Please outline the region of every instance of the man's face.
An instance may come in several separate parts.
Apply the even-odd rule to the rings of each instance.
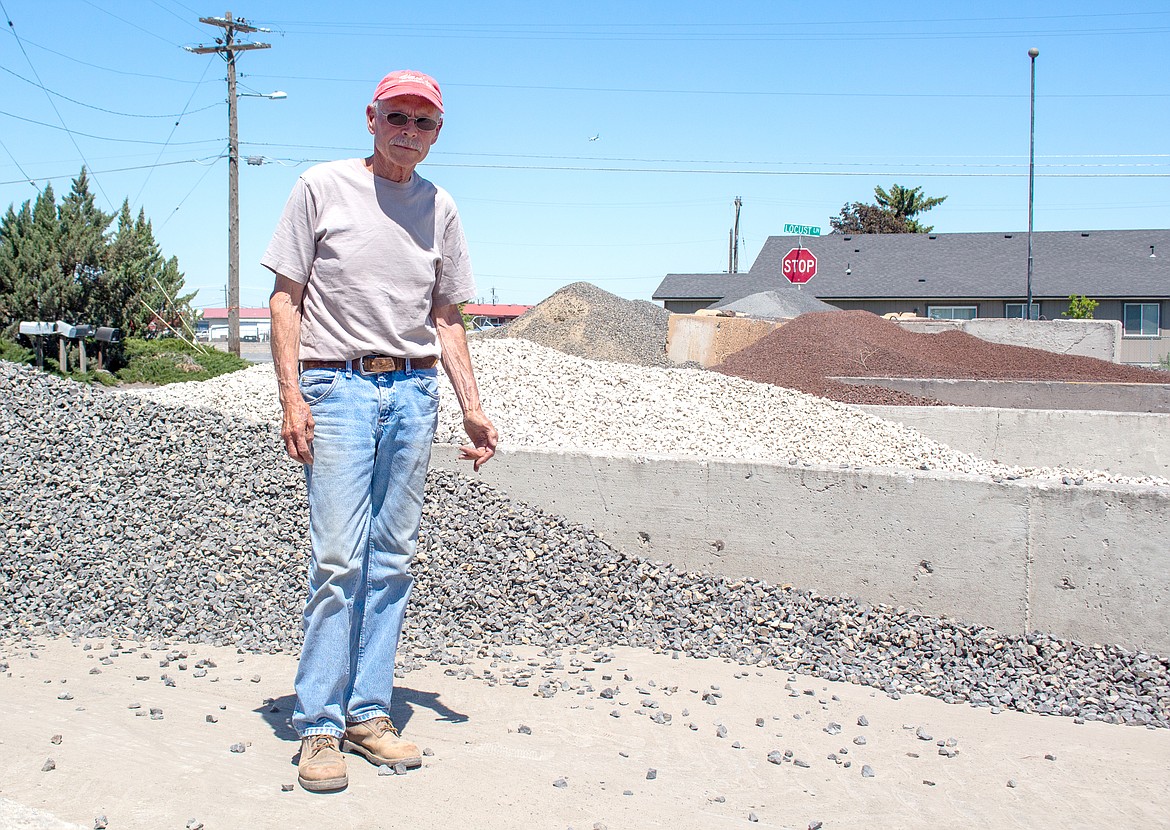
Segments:
[[[418,96],[398,96],[373,103],[367,106],[368,129],[374,137],[375,156],[397,166],[411,169],[425,159],[441,130],[441,112],[427,100]],[[386,116],[392,113],[402,113],[410,118],[404,126],[394,126],[388,122]],[[439,122],[436,129],[429,131],[419,129],[416,118],[429,118]]]

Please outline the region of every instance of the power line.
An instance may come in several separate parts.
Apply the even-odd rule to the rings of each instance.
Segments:
[[[31,177],[26,172],[5,144],[0,139],[0,148],[2,146],[5,152],[13,162],[24,178],[22,181],[14,182],[5,182],[0,184],[4,184],[27,183],[31,185],[40,193],[41,189]]]
[[[168,215],[159,227],[161,231],[177,213],[182,206],[201,184],[210,172],[214,165],[207,165],[207,168],[190,189]],[[216,160],[220,159],[226,156],[220,155]]]
[[[70,97],[42,86],[37,82],[24,77],[6,67],[0,66],[0,70],[9,74],[33,86],[37,87],[54,96],[86,108],[122,117],[143,118],[172,118],[205,110],[220,106],[222,103],[214,103],[195,110],[186,111],[182,113],[152,114],[129,113],[112,110],[96,106]]]
[[[519,24],[500,24],[496,27],[481,24],[463,25],[403,24],[393,27],[394,34],[420,38],[434,38],[468,40],[514,40],[604,42],[710,42],[733,43],[762,42],[820,42],[951,40],[972,40],[1026,36],[1051,38],[1084,37],[1098,38],[1107,35],[1155,35],[1170,31],[1170,27],[1150,26],[1108,28],[1094,27],[1078,29],[1001,29],[985,31],[873,31],[870,25],[861,25],[853,32],[766,31],[785,24],[733,24],[743,30],[713,31],[709,24],[691,24],[693,31],[642,28],[635,30],[612,24],[598,24],[592,29],[567,27],[562,24],[560,29],[531,29]],[[347,37],[386,38],[386,33],[371,25],[341,24],[346,28],[339,30],[336,24],[284,24],[282,30],[294,34],[343,34]],[[921,24],[935,21],[911,21]]]
[[[86,4],[130,27],[144,33],[161,41],[172,47],[181,48],[179,44],[173,43],[155,32],[140,26],[131,20],[122,17],[88,0],[81,0]]]
[[[90,169],[89,174],[109,174],[142,170],[154,167],[164,167],[185,164],[196,164],[203,165],[205,161],[197,159],[188,159],[184,160],[157,163],[152,165],[142,165],[94,171]],[[62,174],[58,175],[39,177],[45,181],[53,181],[73,178],[75,174]],[[29,179],[0,181],[0,186],[27,183],[36,184]],[[221,154],[210,158],[212,163],[225,156]]]
[[[647,167],[613,167],[595,166],[494,164],[427,162],[428,167],[454,169],[508,170],[560,172],[629,173],[724,175],[868,177],[887,177],[894,176],[932,178],[1018,178],[1023,172],[998,172],[986,169],[987,165],[950,165],[950,167],[971,168],[974,172],[945,172],[909,169],[913,166],[895,166],[882,170],[764,170]],[[1141,179],[1170,178],[1170,173],[1136,172],[1100,172],[1092,173],[1052,172],[1036,173],[1039,178],[1132,178]],[[310,158],[272,158],[271,161],[310,164],[327,162],[334,159]],[[1088,165],[1042,165],[1041,169],[1054,171],[1070,167],[1083,167]],[[1141,167],[1164,167],[1168,165],[1141,165]],[[1129,165],[1099,165],[1114,168]]]
[[[694,89],[676,89],[625,87],[605,87],[462,83],[445,80],[444,87],[510,90],[528,90],[558,92],[588,92],[663,95],[776,97],[785,98],[848,98],[871,99],[903,98],[944,99],[994,99],[1015,100],[1028,98],[1028,94],[990,93],[970,93],[848,92],[794,90]],[[1053,93],[1044,95],[1046,99],[1149,98],[1168,98],[1170,93],[1138,93],[1107,92],[1103,93]],[[253,74],[249,77],[288,81],[292,80],[341,83],[367,84],[369,79],[310,76]]]
[[[202,37],[204,32],[189,19],[164,6],[156,0],[149,0],[152,4],[199,32]],[[175,3],[196,17],[198,13],[181,3]]]
[[[174,123],[168,136],[155,159],[156,163],[160,160],[181,122],[182,118],[198,90],[198,87],[194,87],[182,111]],[[136,205],[150,179],[153,174],[155,168],[151,167],[140,188],[133,201]],[[210,60],[205,63],[204,70],[199,81],[202,81],[211,65]]]
[[[46,97],[78,153],[81,157],[84,166],[88,169],[90,166],[73,133],[65,123],[52,97],[44,86],[35,67],[28,54],[20,37],[17,33],[14,24],[1,0],[0,1],[0,10],[4,15],[10,31],[15,39],[41,89],[45,91]],[[93,181],[110,207],[114,207],[113,203],[105,192],[99,180],[95,175]]]
[[[905,18],[864,20],[852,19],[809,21],[788,20],[783,23],[753,21],[738,23],[705,22],[699,23],[621,23],[583,24],[581,28],[606,29],[622,29],[641,32],[653,28],[672,29],[693,28],[705,31],[743,27],[755,30],[762,28],[788,28],[849,25],[864,26],[906,24],[1000,22],[1011,21],[1056,20],[1164,16],[1170,15],[1168,11],[1119,12],[1113,11],[1076,14],[932,18]],[[451,22],[404,24],[380,24],[363,21],[356,23],[341,23],[334,21],[278,21],[273,24],[284,26],[309,25],[330,26],[349,29],[398,31],[416,29],[447,31],[452,28]],[[573,24],[553,23],[478,23],[468,25],[484,30],[511,28],[534,30],[549,29]]]
[[[184,79],[138,72],[133,72],[100,65],[81,60],[72,55],[55,50],[25,38],[24,43],[64,59],[83,66],[120,75],[153,79],[185,84],[198,83]]]
[[[165,145],[169,142],[162,142],[143,139],[133,139],[119,138],[90,134],[78,131],[74,131],[65,126],[60,126],[17,115],[0,109],[0,115],[52,129],[64,131],[74,135],[105,141],[120,143],[128,143],[152,145]],[[174,142],[172,146],[203,144],[222,141],[222,138],[192,141]]]
[[[916,168],[953,168],[979,170],[992,169],[1013,169],[1026,166],[1021,164],[985,163],[980,164],[935,162],[896,162],[794,161],[784,162],[749,160],[644,158],[624,157],[572,156],[529,154],[467,153],[435,151],[431,157],[510,158],[516,159],[621,162],[644,164],[684,164],[688,165],[709,164],[748,165],[826,165],[842,167],[889,167],[901,171]],[[1141,158],[1170,159],[1170,154],[1155,153],[1151,154],[1069,154],[1038,156],[1038,158],[1061,159],[1087,158],[1118,159]],[[335,150],[345,152],[356,152],[364,149],[351,147],[289,144],[270,142],[242,142],[246,147],[277,147],[295,149]],[[1137,167],[1168,167],[1169,163],[1147,163],[1103,164],[1041,164],[1044,169],[1100,167],[1114,168]],[[545,166],[510,166],[505,169],[604,169]],[[286,158],[282,160],[303,163],[318,163],[330,159],[298,159]],[[432,166],[444,166],[491,167],[492,165],[459,165],[431,162]],[[940,156],[936,158],[985,158],[980,156]],[[991,156],[990,158],[1018,158],[1018,156]],[[681,170],[680,172],[721,172]],[[890,175],[889,171],[872,175]],[[758,171],[774,174],[781,171]],[[915,172],[903,175],[919,175]]]

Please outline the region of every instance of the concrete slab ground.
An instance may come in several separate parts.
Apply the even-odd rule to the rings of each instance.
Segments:
[[[110,830],[183,828],[191,818],[208,830],[326,827],[625,828],[741,828],[755,816],[760,827],[806,828],[820,821],[825,829],[867,827],[929,828],[1163,826],[1170,824],[1166,771],[1170,764],[1170,732],[972,708],[912,695],[896,701],[870,688],[712,660],[676,659],[642,650],[616,649],[610,662],[594,662],[593,652],[561,652],[563,668],[544,670],[553,660],[531,646],[514,649],[515,659],[492,666],[491,647],[457,665],[427,664],[398,681],[394,716],[407,736],[433,752],[421,769],[394,777],[353,756],[347,791],[316,796],[294,786],[297,743],[289,726],[294,656],[237,654],[234,649],[171,644],[158,651],[127,643],[114,658],[109,641],[38,640],[0,647],[10,671],[0,676],[0,709],[6,716],[1,738],[0,826],[33,830],[91,828],[104,815]],[[484,678],[526,668],[533,673],[528,686],[490,685]],[[549,700],[534,693],[543,680],[559,681],[562,690]],[[193,663],[205,657],[217,664],[202,678],[193,677]],[[940,756],[938,742],[955,739],[956,757]],[[808,765],[766,760],[774,749]],[[183,649],[188,658],[158,665],[171,649]],[[672,715],[667,725],[650,721],[654,711]],[[619,690],[613,701],[599,698],[606,687]],[[50,757],[56,769],[41,771]]]

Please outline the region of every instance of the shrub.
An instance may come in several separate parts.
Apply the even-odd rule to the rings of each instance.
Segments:
[[[151,340],[128,339],[122,343],[127,366],[117,371],[117,377],[124,382],[163,384],[206,379],[245,368],[250,365],[247,361],[230,354],[206,347],[201,350],[178,338],[163,338]]]
[[[1083,295],[1070,295],[1069,300],[1070,306],[1068,311],[1062,312],[1062,316],[1072,319],[1093,319],[1093,315],[1095,310],[1099,304],[1098,301],[1090,299]]]

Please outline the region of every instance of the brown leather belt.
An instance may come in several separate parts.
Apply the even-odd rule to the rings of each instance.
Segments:
[[[301,361],[301,370],[316,369],[347,369],[347,364],[362,374],[373,374],[406,370],[408,359],[394,356],[383,356],[367,355],[351,361],[337,360],[307,360]],[[434,367],[437,359],[433,356],[409,359],[410,369],[428,369]]]

